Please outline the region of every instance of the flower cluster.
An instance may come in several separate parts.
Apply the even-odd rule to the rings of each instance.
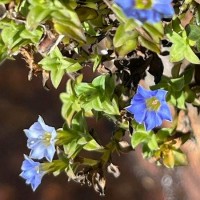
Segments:
[[[121,7],[124,12],[127,16],[128,17],[136,19],[143,23],[145,22],[154,23],[161,21],[162,18],[170,18],[174,15],[174,11],[173,8],[171,4],[172,1],[170,0],[129,0],[123,1],[119,0],[115,0],[114,2]]]
[[[132,99],[131,101],[131,105],[126,108],[130,113],[134,115],[134,119],[139,123],[144,123],[145,126],[147,131],[152,130],[152,129],[161,125],[163,120],[166,120],[171,121],[172,119],[171,113],[168,104],[167,104],[165,99],[166,97],[167,91],[160,89],[154,91],[146,90],[141,86],[139,85],[136,93]]]
[[[40,159],[45,158],[50,162],[51,162],[55,153],[55,143],[57,134],[55,128],[47,125],[45,123],[41,116],[39,116],[38,121],[33,124],[29,129],[25,129],[24,131],[28,139],[27,144],[27,148],[31,149],[29,157],[25,155],[25,160],[24,160],[21,168],[22,172],[20,176],[25,179],[27,184],[31,184],[33,191],[35,191],[38,186],[41,182],[42,177],[43,177],[46,172],[42,170],[41,165],[41,163],[33,161],[31,158],[36,159]]]

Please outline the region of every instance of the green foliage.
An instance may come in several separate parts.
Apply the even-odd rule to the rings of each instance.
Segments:
[[[49,56],[47,56],[40,61],[39,64],[41,64],[43,69],[51,72],[51,81],[55,88],[57,88],[60,83],[62,78],[65,73],[70,73],[75,72],[81,69],[82,67],[78,62],[73,59],[65,57],[63,57],[59,49],[57,48],[52,52],[51,52]]]
[[[162,128],[164,129],[160,129],[157,133],[152,135],[152,139],[150,140],[151,142],[146,143],[147,139],[145,142],[143,140],[143,156],[146,158],[151,158],[155,159],[158,163],[162,164],[163,163],[166,167],[170,168],[174,168],[174,166],[187,165],[188,163],[186,155],[179,149],[178,141],[176,137],[176,134],[173,129],[169,128]]]
[[[188,84],[191,82],[194,74],[194,68],[193,66],[189,66],[183,73],[179,75],[180,66],[176,65],[173,67],[178,69],[172,71],[173,78],[163,77],[161,81],[158,85],[151,87],[155,89],[158,88],[162,88],[168,91],[168,95],[167,97],[170,103],[180,109],[186,109],[185,105],[187,104],[185,103],[191,103],[195,105],[198,101],[198,97],[195,92],[193,88],[190,88]]]
[[[116,50],[120,56],[124,56],[130,52],[136,49],[137,45],[137,41],[138,35],[137,31],[134,30],[135,26],[133,22],[134,21],[130,19],[124,24],[119,25],[119,27],[118,27],[115,35],[113,41],[114,47],[115,45]]]
[[[152,131],[147,132],[144,127],[144,125],[137,125],[131,139],[131,143],[133,148],[135,148],[138,144],[142,144],[143,143],[147,145],[149,149],[153,151],[154,150],[158,149],[158,145],[156,139],[156,137]]]
[[[98,144],[92,137],[89,133],[87,127],[85,119],[82,111],[79,112],[75,114],[70,127],[66,124],[65,125],[62,130],[58,130],[58,144],[64,146],[64,153],[66,154],[67,158],[74,159],[81,150],[94,151],[99,151],[103,150],[103,147]]]
[[[69,123],[74,114],[75,113],[83,109],[86,114],[86,115],[90,116],[96,113],[93,111],[98,111],[103,112],[109,115],[119,115],[119,109],[117,104],[117,100],[116,96],[113,96],[115,80],[114,77],[111,77],[107,75],[101,75],[93,80],[92,83],[88,83],[82,82],[81,83],[82,79],[80,76],[76,81],[72,82],[70,79],[67,84],[67,89],[66,93],[62,93],[60,97],[63,103],[62,109],[62,113],[63,117],[67,119],[68,123]]]
[[[171,30],[172,27],[168,27],[166,31],[168,32],[166,34],[167,36],[173,44],[170,51],[170,58],[171,62],[177,62],[183,60],[184,58],[188,60],[190,62],[196,64],[200,64],[200,61],[198,57],[196,56],[191,47],[195,45],[195,42],[188,37],[187,38],[186,31],[184,30],[180,31],[182,32],[176,33],[176,32]]]
[[[2,30],[1,34],[1,38],[4,48],[6,48],[7,54],[11,56],[11,55],[17,53],[15,52],[19,51],[20,47],[32,44],[37,44],[39,41],[42,35],[42,31],[41,29],[37,29],[33,31],[29,31],[25,28],[25,24],[18,24],[13,21],[6,21],[6,20],[1,22],[0,27]]]

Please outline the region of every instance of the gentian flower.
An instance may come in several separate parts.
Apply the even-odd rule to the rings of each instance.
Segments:
[[[41,116],[39,116],[38,121],[33,124],[29,129],[25,129],[24,131],[27,137],[28,137],[27,146],[30,150],[31,148],[30,157],[36,159],[41,159],[45,157],[48,161],[52,161],[53,157],[55,153],[55,139],[57,135],[55,128],[50,126],[46,125]]]
[[[26,180],[26,184],[31,184],[32,190],[35,191],[40,184],[42,179],[46,172],[41,170],[41,163],[33,161],[33,160],[28,157],[29,156],[24,155],[25,160],[23,162],[21,167],[22,173],[20,175],[22,178]]]
[[[165,99],[166,97],[167,91],[161,89],[155,90],[153,91],[144,89],[143,87],[139,85],[136,93],[132,99],[131,101],[131,105],[126,108],[127,111],[134,115],[134,119],[140,124],[144,123],[145,126],[147,131],[151,130],[155,127],[157,127],[161,125],[163,120],[173,121],[172,120],[172,118],[170,110],[168,105]]]
[[[145,22],[154,23],[161,21],[162,18],[171,18],[174,14],[174,10],[171,4],[172,0],[114,0],[115,3],[121,7],[123,11],[127,16],[127,17],[136,19],[143,23]]]

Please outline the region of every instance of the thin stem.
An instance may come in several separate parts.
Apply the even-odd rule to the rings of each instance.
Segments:
[[[75,78],[72,74],[68,73],[66,74],[68,75],[70,79],[75,80]]]

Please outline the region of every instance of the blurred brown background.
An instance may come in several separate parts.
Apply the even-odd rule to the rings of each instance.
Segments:
[[[191,108],[189,112],[192,120],[192,125],[197,136],[197,142],[192,140],[183,146],[189,157],[190,166],[176,168],[172,170],[156,166],[144,160],[139,149],[135,152],[130,153],[120,157],[115,157],[113,164],[120,165],[121,176],[117,179],[108,174],[106,193],[106,197],[101,197],[91,188],[72,182],[68,182],[65,174],[55,177],[48,175],[43,178],[42,183],[35,192],[32,192],[31,187],[26,185],[24,180],[19,177],[21,165],[23,160],[23,154],[30,153],[26,146],[26,138],[23,132],[23,128],[29,128],[31,124],[37,120],[39,114],[42,116],[47,124],[58,128],[62,126],[63,120],[60,115],[61,103],[59,99],[59,93],[65,90],[65,82],[62,83],[58,90],[53,89],[46,91],[42,86],[41,77],[34,77],[32,81],[27,81],[28,70],[22,60],[18,59],[15,61],[6,61],[0,67],[0,200],[98,200],[102,199],[107,200],[170,200],[200,200],[200,146],[198,146],[198,136],[200,133],[200,120],[195,110]],[[107,127],[100,122],[97,126],[96,129],[99,134],[106,134],[106,137],[111,136],[111,127]]]

